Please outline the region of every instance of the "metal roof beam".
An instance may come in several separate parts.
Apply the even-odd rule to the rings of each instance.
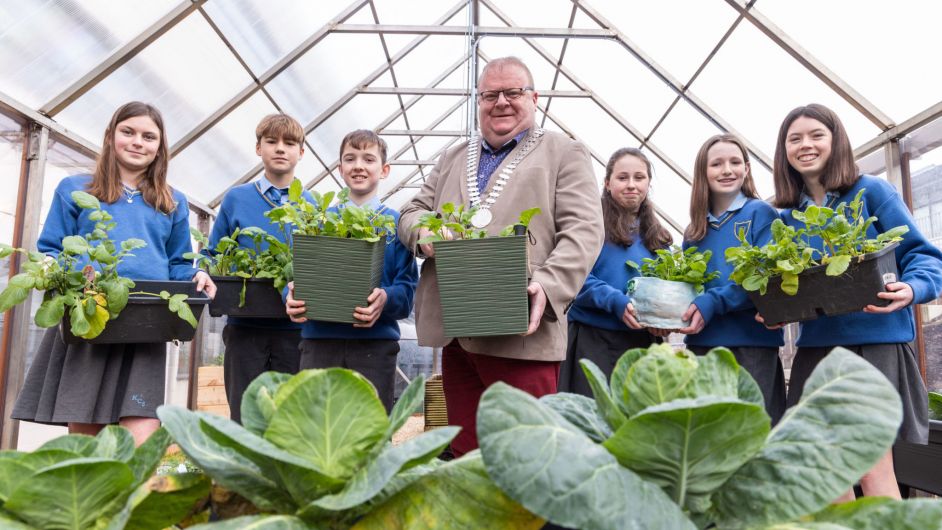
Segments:
[[[249,75],[253,77],[253,83],[245,87],[176,142],[170,149],[172,158],[195,141],[263,87],[275,77],[286,69],[327,36],[331,27],[344,21],[354,14],[370,0],[356,0],[343,10],[335,17],[322,26],[303,42],[295,48],[257,78],[249,71]]]
[[[600,108],[640,142],[648,147],[650,151],[667,165],[684,180],[692,185],[692,177],[682,168],[653,143],[646,143],[642,132],[634,126],[598,95],[593,93],[592,99]],[[525,37],[524,41],[548,62],[555,67],[558,61],[555,57],[539,44],[531,39]],[[562,74],[580,89],[590,91],[588,86],[574,75],[565,65],[559,64],[558,69]],[[490,0],[482,0],[487,7],[504,23],[513,24],[509,17],[497,9]],[[486,60],[483,54],[479,50],[479,55]]]
[[[443,72],[427,86],[434,87],[441,83],[469,59],[466,55],[454,63]],[[381,122],[374,130],[381,130],[390,124],[402,114],[401,109],[394,112]],[[431,124],[427,129],[432,129],[440,123],[449,115],[464,104],[463,100],[458,102],[452,106],[450,111]],[[326,170],[306,184],[306,188],[310,189],[330,173]],[[390,158],[396,158],[404,153],[415,143],[422,139],[420,137],[415,139]],[[405,108],[408,109],[424,97],[420,95],[405,103]],[[330,172],[339,167],[339,159],[330,165]]]
[[[731,7],[742,15],[776,44],[801,64],[830,88],[882,130],[886,130],[893,126],[893,120],[835,73],[829,69],[809,52],[803,48],[793,39],[753,7],[744,6],[733,0],[726,0]]]
[[[185,0],[179,4],[136,37],[116,51],[49,101],[40,107],[40,112],[48,116],[55,116],[77,99],[89,91],[106,77],[133,58],[145,48],[168,31],[208,0]]]
[[[607,162],[601,155],[590,146],[571,131],[565,123],[549,111],[548,106],[543,107],[537,106],[544,113],[544,118],[548,118],[568,135],[585,146],[589,150],[590,156],[603,166],[606,166]],[[675,229],[682,234],[684,231],[680,224],[658,206],[654,204],[656,214]]]
[[[696,110],[708,120],[721,130],[734,134],[742,140],[750,151],[767,167],[772,167],[771,158],[731,125],[691,92],[675,78],[664,68],[658,64],[615,26],[597,11],[582,0],[571,0],[590,18],[604,28],[608,28],[614,32],[616,41],[620,44],[678,95],[684,99]]]
[[[938,119],[942,118],[942,101],[939,102],[897,125],[881,133],[874,138],[855,149],[854,154],[855,159],[859,159],[880,149],[888,142],[896,139],[900,139],[920,128]]]
[[[360,87],[357,92],[365,94],[395,94],[457,96],[469,97],[472,93],[471,89],[461,88],[416,88],[394,87]],[[592,93],[584,90],[573,91],[551,90],[542,91],[538,90],[539,96],[553,97],[588,98],[592,97]]]
[[[70,130],[48,117],[43,115],[4,93],[0,92],[0,110],[38,124],[49,130],[51,137],[83,155],[96,160],[100,152],[100,146]],[[216,211],[207,205],[187,195],[187,200],[191,210],[197,213],[203,213],[215,217]]]
[[[473,30],[478,36],[528,37],[537,38],[597,38],[610,39],[615,37],[614,32],[610,30],[600,29],[562,28],[536,28],[488,26],[474,26]],[[362,24],[338,24],[330,32],[339,33],[361,33],[439,35],[467,36],[469,32],[468,26],[412,25]]]
[[[465,136],[466,132],[462,130],[438,130],[424,129],[418,130],[414,129],[404,130],[396,130],[389,129],[378,131],[378,134],[385,136],[435,136],[442,137]]]
[[[358,83],[349,91],[338,99],[304,128],[305,135],[307,135],[337,112],[358,94],[358,88],[370,84],[388,70],[390,63],[384,61],[382,65]],[[395,64],[422,43],[429,36],[425,35],[417,38],[412,41],[393,57],[391,63]],[[249,181],[255,175],[263,170],[263,165],[259,163],[241,177],[232,183],[229,187],[235,186]],[[452,7],[438,22],[443,24],[464,8],[464,2],[459,2]],[[221,201],[226,191],[224,191],[209,203],[217,206]],[[324,178],[320,176],[308,184],[309,188]],[[330,174],[336,167],[329,165],[324,176]],[[362,0],[364,4],[370,0]]]

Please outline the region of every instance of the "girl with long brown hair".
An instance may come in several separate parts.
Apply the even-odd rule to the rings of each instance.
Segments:
[[[147,244],[119,263],[118,273],[133,280],[191,280],[212,297],[216,287],[205,272],[197,271],[183,255],[191,250],[187,201],[183,194],[170,188],[167,182],[168,151],[162,116],[156,108],[145,103],[131,102],[118,108],[105,131],[102,149],[93,174],[74,175],[63,179],[56,188],[50,209],[37,244],[38,250],[53,259],[62,251],[62,239],[67,236],[88,234],[94,230],[95,221],[90,218],[91,211],[80,208],[70,196],[73,191],[82,190],[95,196],[118,225],[108,235],[118,246],[127,239],[138,238]],[[117,423],[129,429],[138,445],[160,426],[155,410],[164,400],[166,343],[102,344],[65,344],[58,326],[45,333],[12,414],[15,419],[68,426],[70,433],[95,434],[106,425]]]
[[[614,152],[607,164],[601,202],[605,233],[605,241],[601,252],[585,283],[568,312],[568,343],[567,356],[560,370],[559,390],[591,396],[591,390],[579,365],[581,358],[590,359],[609,376],[618,359],[628,348],[649,346],[658,339],[637,322],[626,288],[628,281],[639,273],[625,264],[629,260],[640,263],[643,258],[653,258],[653,250],[669,247],[673,238],[657,219],[654,205],[649,196],[652,172],[650,161],[641,150],[634,148],[622,148]]]
[[[698,296],[682,317],[691,324],[677,331],[686,334],[685,342],[690,350],[702,356],[714,347],[723,346],[730,348],[739,362],[754,378],[763,392],[766,410],[775,424],[785,411],[785,388],[784,373],[778,349],[784,344],[781,330],[769,330],[755,321],[755,308],[742,288],[727,278],[733,269],[724,259],[726,248],[740,246],[739,236],[758,247],[769,241],[771,225],[779,213],[770,205],[759,198],[752,176],[748,151],[740,139],[730,133],[710,137],[701,147],[696,157],[690,207],[690,224],[684,234],[684,249],[694,245],[701,251],[709,250],[713,253],[707,268],[711,271],[720,271],[720,277],[706,283],[704,293]]]
[[[913,305],[928,302],[942,295],[942,251],[927,240],[917,227],[911,214],[893,185],[879,178],[860,174],[854,160],[851,145],[843,125],[835,113],[823,105],[811,104],[793,109],[781,124],[776,144],[773,175],[776,191],[776,205],[783,208],[782,217],[787,224],[798,227],[804,225],[793,217],[792,211],[812,205],[834,207],[843,202],[849,203],[863,189],[861,216],[865,219],[874,215],[877,219],[867,230],[867,237],[872,238],[893,227],[904,225],[909,228],[895,252],[899,276],[886,284],[876,296],[889,301],[887,306],[868,305],[862,311],[836,316],[825,316],[801,323],[788,394],[788,405],[799,402],[806,381],[817,364],[836,346],[842,346],[855,352],[879,369],[898,389],[903,405],[903,421],[897,437],[908,442],[926,444],[928,436],[928,410],[927,395],[912,345],[915,335]],[[866,496],[899,497],[891,449],[859,482]],[[810,244],[822,251],[825,245],[819,238],[811,238]],[[855,493],[851,490],[838,500],[852,500]]]

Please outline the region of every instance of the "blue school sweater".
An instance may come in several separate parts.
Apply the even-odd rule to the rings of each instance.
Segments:
[[[743,228],[746,232],[747,241],[759,247],[771,239],[770,225],[778,216],[777,210],[763,201],[756,199],[748,199],[739,210],[727,211],[715,221],[709,221],[705,238],[696,242],[685,241],[683,247],[697,246],[699,252],[713,251],[708,267],[708,271],[720,271],[719,277],[705,284],[705,291],[694,300],[705,322],[705,327],[700,333],[685,336],[685,344],[706,347],[725,346],[777,347],[783,345],[783,331],[770,331],[754,319],[756,311],[745,290],[728,278],[734,267],[725,261],[725,249],[740,246],[736,234]]]
[[[308,320],[302,324],[302,339],[380,339],[399,340],[400,336],[398,320],[407,318],[412,310],[418,278],[418,271],[413,254],[402,244],[395,233],[388,235],[384,255],[384,266],[380,287],[386,291],[387,300],[381,314],[372,327],[366,328],[356,328],[351,324]],[[393,216],[398,227],[399,212],[381,205],[377,199],[369,205],[382,213]],[[336,211],[336,206],[330,209]]]
[[[863,217],[875,216],[879,219],[868,228],[867,236],[871,238],[882,232],[899,225],[908,225],[909,231],[895,251],[901,281],[910,285],[914,293],[913,304],[926,303],[938,297],[942,291],[942,252],[928,241],[917,228],[910,212],[892,185],[878,178],[863,174],[856,184],[844,194],[830,200],[826,206],[833,207],[842,202],[851,202],[860,189],[865,188],[862,212]],[[831,317],[821,317],[815,320],[801,323],[797,347],[826,347],[842,345],[885,344],[911,342],[915,337],[915,327],[912,306],[887,314],[873,314],[858,312]],[[802,223],[793,218],[791,208],[782,212],[783,220],[791,226],[804,227]],[[813,238],[810,244],[823,249],[823,244],[819,238]]]
[[[626,265],[627,260],[635,262],[640,266],[643,258],[654,258],[652,252],[645,247],[639,235],[631,246],[622,246],[606,239],[599,255],[582,288],[575,298],[567,314],[568,320],[603,329],[626,332],[648,333],[643,330],[632,330],[621,319],[630,298],[626,293],[626,287],[629,280],[640,275],[639,271]]]
[[[135,238],[143,240],[148,246],[131,251],[133,255],[126,256],[117,267],[118,274],[133,279],[190,281],[197,272],[191,261],[183,258],[183,254],[192,250],[189,228],[189,212],[186,197],[174,189],[172,195],[177,207],[172,212],[165,214],[156,210],[144,201],[140,194],[134,195],[130,204],[124,194],[117,202],[109,204],[102,202],[102,209],[112,215],[117,226],[108,234],[118,248],[124,240]],[[55,190],[49,212],[37,243],[38,251],[54,257],[61,253],[63,237],[71,235],[85,236],[94,230],[96,223],[88,218],[93,210],[82,209],[72,200],[71,193],[75,191],[87,191],[92,179],[91,175],[83,174],[67,177],[60,182]]]
[[[213,225],[209,239],[211,248],[215,248],[220,239],[230,235],[238,228],[257,227],[264,230],[282,242],[286,242],[286,234],[275,224],[263,215],[277,205],[261,193],[260,181],[243,184],[230,189],[224,197],[220,207],[218,216]],[[300,329],[300,324],[292,323],[287,316],[283,319],[268,318],[227,317],[227,324],[252,327],[283,329]],[[249,236],[239,236],[238,241],[243,248],[254,248],[254,244]],[[314,201],[311,195],[306,189],[302,195],[309,201]],[[268,247],[267,243],[262,243],[262,251]],[[290,225],[287,229],[290,234]]]

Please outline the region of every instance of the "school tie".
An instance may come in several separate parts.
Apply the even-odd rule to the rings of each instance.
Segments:
[[[282,190],[275,187],[271,187],[266,190],[266,195],[274,204],[278,205],[282,205],[282,198],[284,197],[286,190]]]

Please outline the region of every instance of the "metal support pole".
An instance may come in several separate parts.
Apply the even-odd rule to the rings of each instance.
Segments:
[[[893,150],[899,155],[899,163],[898,167],[900,179],[901,196],[911,213],[913,209],[910,165],[911,153],[906,138],[887,144],[896,146]],[[927,383],[927,357],[925,338],[923,331],[923,308],[919,304],[914,308],[915,326],[915,339],[919,369],[924,382]]]
[[[209,317],[208,315],[204,318],[200,318],[194,338],[190,344],[188,370],[189,376],[188,380],[187,405],[190,410],[196,410],[198,397],[197,393],[198,383],[198,369],[201,364],[201,355],[202,347]],[[208,237],[211,226],[211,219],[209,215],[203,214],[198,215],[197,228],[203,235]],[[201,250],[198,246],[197,252]],[[175,377],[175,373],[170,375]]]
[[[18,421],[10,419],[15,401],[22,387],[25,374],[31,312],[31,297],[9,311],[5,324],[3,350],[4,386],[2,396],[3,412],[0,436],[0,449],[12,449],[16,447],[18,432]],[[17,198],[16,221],[14,229],[13,246],[34,250],[38,232],[46,158],[49,142],[49,130],[32,122],[24,153],[25,171],[21,172]],[[10,270],[11,276],[20,272],[20,257],[15,254],[11,257]]]

